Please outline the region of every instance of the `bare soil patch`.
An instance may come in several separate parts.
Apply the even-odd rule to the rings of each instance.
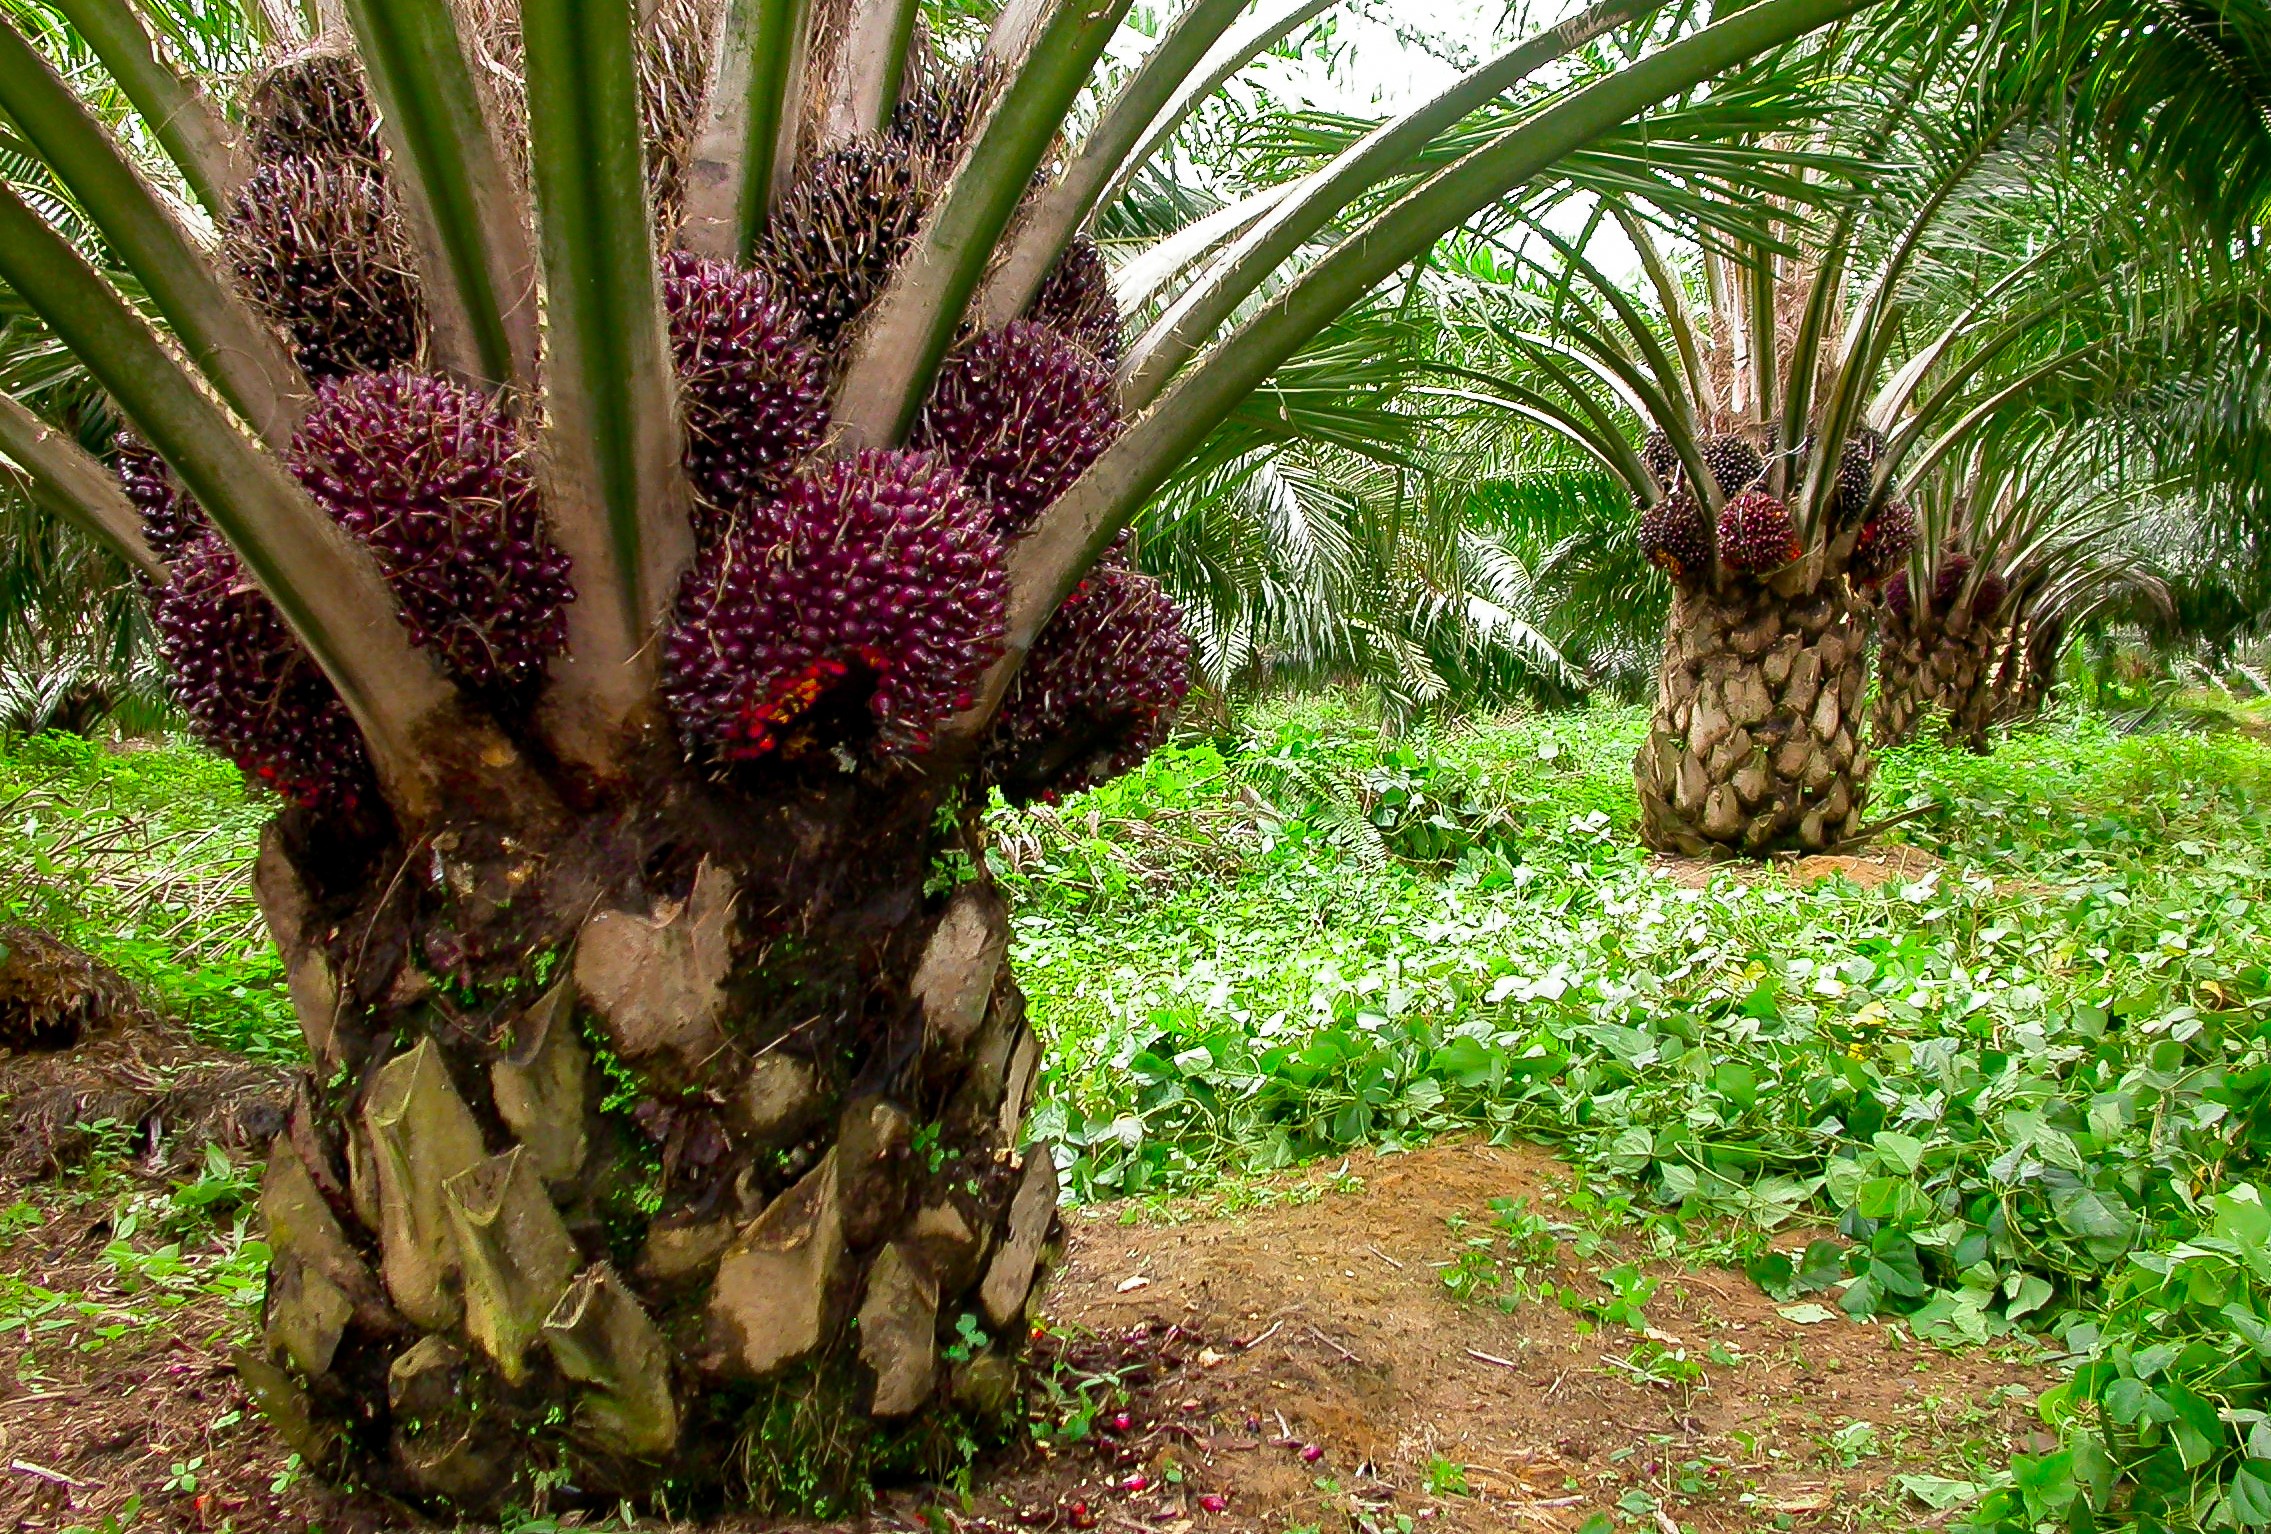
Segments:
[[[1624,1363],[1644,1338],[1615,1324],[1588,1331],[1558,1303],[1455,1302],[1439,1275],[1462,1241],[1445,1223],[1458,1214],[1486,1229],[1490,1199],[1521,1196],[1550,1216],[1561,1168],[1544,1150],[1449,1143],[1406,1156],[1353,1158],[1342,1177],[1314,1168],[1267,1189],[1274,1202],[1233,1214],[1105,1209],[1070,1213],[1068,1255],[1051,1292],[1033,1415],[1052,1428],[1093,1407],[1086,1438],[1021,1447],[980,1468],[970,1490],[895,1489],[865,1518],[829,1529],[1272,1531],[1459,1530],[1573,1530],[1622,1499],[1656,1530],[1916,1528],[1939,1519],[1890,1485],[1896,1473],[1954,1469],[1962,1452],[1996,1464],[2036,1426],[2026,1403],[2052,1379],[2011,1352],[1942,1353],[1882,1326],[1793,1322],[1738,1272],[1663,1267],[1646,1318],[1659,1342],[1703,1363],[1701,1380],[1647,1384]],[[46,1221],[0,1248],[0,1528],[97,1531],[139,1497],[131,1529],[355,1531],[419,1527],[407,1511],[290,1479],[281,1446],[253,1420],[224,1360],[256,1312],[205,1293],[169,1305],[106,1261],[115,1195],[82,1200],[49,1186]],[[1564,1248],[1556,1278],[1593,1294],[1613,1252],[1572,1259]],[[24,1285],[81,1298],[34,1316]],[[176,1472],[195,1461],[193,1491]]]
[[[1821,854],[1764,861],[1704,859],[1657,853],[1648,860],[1647,867],[1684,888],[1705,889],[1714,875],[1723,874],[1749,885],[1780,879],[1803,887],[1837,875],[1864,889],[1874,889],[1888,882],[1909,883],[1942,866],[1942,860],[1923,848],[1892,842],[1851,854]]]

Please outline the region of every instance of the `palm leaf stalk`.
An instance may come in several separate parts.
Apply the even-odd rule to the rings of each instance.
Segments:
[[[844,1506],[881,1475],[926,1473],[1013,1414],[1026,1311],[1054,1235],[1054,1159],[1018,1143],[1040,1048],[1006,966],[1007,913],[982,856],[986,796],[1055,797],[1126,770],[1162,739],[1190,682],[1190,642],[1174,603],[1127,559],[1120,536],[1160,485],[1268,450],[1271,430],[1239,413],[1272,377],[1294,399],[1303,350],[1464,219],[1713,74],[1856,9],[1856,0],[1763,0],[1570,91],[1542,94],[1445,164],[1416,130],[1304,208],[1321,240],[1227,336],[1201,335],[1147,410],[1124,420],[1115,377],[1124,320],[1085,221],[1277,19],[1226,31],[1231,8],[1199,0],[1062,165],[1055,152],[1125,5],[1011,5],[972,68],[936,58],[905,4],[347,1],[311,44],[284,37],[235,107],[250,167],[236,184],[187,141],[135,161],[60,83],[19,28],[0,24],[0,93],[61,197],[0,194],[0,279],[111,399],[133,434],[111,450],[140,532],[26,399],[0,443],[38,501],[83,519],[152,572],[152,618],[190,721],[288,801],[265,837],[256,880],[304,1028],[311,1069],[261,1195],[273,1253],[262,1338],[237,1359],[246,1388],[309,1464],[436,1510],[686,1496],[771,1510]],[[1511,615],[1520,573],[1472,542],[1386,569],[1439,613],[1493,590]],[[1316,409],[1347,453],[1399,473],[1360,412]],[[223,204],[214,246],[166,203],[207,193]],[[775,1437],[792,1418],[813,1454],[785,1459]],[[134,74],[140,46],[113,36],[103,54]],[[175,100],[144,70],[128,102]]]

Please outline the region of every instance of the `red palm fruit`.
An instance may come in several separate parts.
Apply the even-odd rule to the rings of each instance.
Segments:
[[[348,811],[373,791],[371,772],[361,735],[333,686],[267,599],[243,572],[235,553],[210,530],[187,544],[174,560],[169,581],[154,597],[152,616],[177,700],[202,740],[292,802],[321,809]]]
[[[664,260],[663,287],[686,430],[685,465],[708,507],[731,514],[753,498],[769,494],[819,441],[827,422],[826,363],[818,348],[804,340],[796,312],[773,296],[765,274],[679,251]]]
[[[1971,610],[1973,618],[1978,621],[1991,620],[2000,610],[2008,596],[2008,584],[2000,575],[1990,571],[1981,575],[1975,586]]]
[[[1015,320],[1003,329],[976,335],[947,357],[913,435],[914,446],[938,453],[961,472],[968,486],[991,504],[999,533],[1008,538],[1021,532],[1110,444],[1119,431],[1113,374],[1088,353],[1042,325]]]
[[[1713,531],[1710,519],[1692,493],[1681,486],[1647,509],[1642,518],[1638,539],[1645,557],[1684,587],[1694,587],[1708,578],[1713,558]]]
[[[1096,241],[1084,234],[1075,236],[1044,278],[1027,313],[1027,318],[1052,330],[1095,356],[1108,369],[1118,367],[1123,343],[1123,320],[1112,290],[1109,271]]]
[[[970,704],[977,681],[1000,653],[1007,593],[1002,546],[981,503],[946,463],[924,453],[866,451],[851,459],[807,468],[701,551],[681,586],[674,626],[666,642],[664,691],[687,746],[730,760],[802,756],[840,746],[871,746],[885,759],[920,754],[940,721]]]
[[[157,453],[132,430],[120,429],[114,443],[115,465],[124,493],[139,513],[145,539],[160,559],[169,563],[184,549],[210,529],[204,513]]]
[[[981,773],[1013,803],[1055,799],[1127,772],[1163,743],[1190,684],[1190,646],[1176,605],[1153,578],[1111,559],[1093,569],[1045,625],[990,730]]]
[[[1761,573],[1777,569],[1800,557],[1804,550],[1784,502],[1764,491],[1752,489],[1725,503],[1716,532],[1720,561],[1729,569]]]
[[[400,372],[325,382],[292,445],[289,467],[314,498],[371,551],[399,602],[412,642],[436,651],[449,671],[469,687],[494,692],[522,691],[541,677],[547,662],[566,645],[565,605],[573,599],[568,559],[547,537],[533,475],[515,423],[481,396],[447,380]]]

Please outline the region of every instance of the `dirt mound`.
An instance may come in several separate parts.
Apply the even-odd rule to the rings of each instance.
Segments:
[[[1685,888],[1705,889],[1714,875],[1723,874],[1750,885],[1781,878],[1802,887],[1839,875],[1861,888],[1872,889],[1889,882],[1909,883],[1942,866],[1942,860],[1922,848],[1903,844],[1886,844],[1852,854],[1823,854],[1758,862],[1743,860],[1710,860],[1667,854],[1652,855],[1646,866]]]
[[[286,1071],[198,1044],[179,1024],[135,1010],[82,1037],[68,1054],[17,1054],[0,1057],[0,1171],[13,1181],[50,1175],[74,1164],[107,1140],[119,1149],[134,1146],[153,1171],[193,1167],[208,1142],[257,1155],[283,1126],[289,1079]]]
[[[37,1050],[64,1048],[76,1042],[85,1031],[137,1014],[141,1007],[129,982],[78,949],[38,929],[19,925],[0,925],[0,1049]]]

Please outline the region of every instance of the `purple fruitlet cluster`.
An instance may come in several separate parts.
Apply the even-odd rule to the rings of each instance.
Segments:
[[[566,604],[573,599],[568,560],[545,534],[535,482],[514,422],[480,396],[446,379],[390,372],[325,383],[291,447],[289,466],[315,499],[372,553],[400,604],[412,643],[434,650],[459,682],[490,693],[518,691],[539,680],[550,658],[566,645]]]
[[[1003,536],[1019,534],[1082,473],[1119,433],[1113,377],[1092,355],[1041,324],[1014,320],[1007,327],[975,336],[947,357],[914,434],[914,446],[935,452],[960,471],[969,487],[990,503]]]
[[[827,422],[827,360],[804,336],[799,314],[775,296],[765,274],[681,252],[664,260],[663,290],[686,430],[685,464],[704,502],[730,515],[754,498],[770,494],[819,441]]]
[[[1639,535],[1643,555],[1683,587],[1699,586],[1709,580],[1714,552],[1713,527],[1707,513],[1690,490],[1680,485],[1644,512]]]
[[[871,736],[881,754],[903,756],[924,750],[937,723],[972,702],[972,689],[1000,652],[1007,603],[1002,549],[984,507],[950,467],[927,453],[866,451],[847,460],[806,469],[702,550],[682,583],[675,624],[666,645],[664,689],[684,737],[728,760],[804,755]]]
[[[989,733],[983,773],[1013,803],[1047,800],[1099,783],[1132,769],[1161,744],[1190,685],[1190,645],[1174,603],[1151,577],[1109,558],[1084,579],[1040,633]]]
[[[372,777],[360,733],[328,678],[244,571],[232,549],[210,530],[186,544],[172,563],[170,581],[155,595],[152,617],[177,698],[200,738],[292,803],[330,810],[351,810],[371,792]]]
[[[1804,549],[1785,503],[1763,490],[1750,490],[1726,502],[1716,531],[1720,560],[1731,570],[1765,573],[1779,568],[1800,557]]]

